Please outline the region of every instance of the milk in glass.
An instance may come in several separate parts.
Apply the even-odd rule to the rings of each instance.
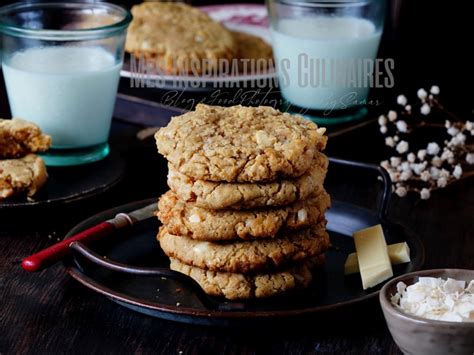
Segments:
[[[23,118],[38,124],[43,131],[53,137],[53,148],[65,149],[89,147],[107,142],[119,79],[121,63],[117,64],[112,55],[100,47],[70,46],[44,47],[32,48],[15,53],[8,58],[3,58],[3,70],[10,104],[13,117]]]
[[[272,32],[273,46],[277,62],[281,63],[285,58],[290,66],[285,68],[288,80],[282,80],[283,70],[279,70],[282,94],[291,103],[301,107],[319,110],[348,108],[352,103],[343,101],[344,97],[350,95],[355,98],[354,104],[367,98],[369,87],[362,87],[359,82],[357,87],[345,87],[338,85],[331,85],[324,87],[322,78],[315,80],[314,75],[320,75],[322,71],[311,71],[309,61],[304,62],[300,55],[305,54],[308,59],[318,59],[322,69],[323,58],[327,69],[331,60],[352,60],[375,59],[377,53],[381,35],[381,31],[376,29],[373,23],[365,19],[350,17],[309,16],[298,19],[280,19]],[[302,83],[301,77],[305,75],[313,75],[313,85],[309,82]],[[327,82],[330,78],[325,78]]]

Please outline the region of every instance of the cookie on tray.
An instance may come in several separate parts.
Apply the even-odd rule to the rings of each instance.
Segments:
[[[315,154],[325,148],[326,143],[325,128],[321,128],[300,116],[284,113],[267,106],[253,107],[235,106],[229,107],[211,106],[199,104],[194,111],[173,118],[167,126],[161,129],[155,134],[158,150],[179,172],[194,179],[218,182],[267,182],[279,179],[300,177],[311,168]]]
[[[125,50],[138,57],[142,56],[153,60],[160,69],[173,74],[199,74],[218,71],[219,60],[232,60],[235,50],[235,42],[233,34],[219,23],[213,20],[206,14],[198,9],[182,3],[148,2],[133,6],[132,13],[134,17],[128,29]]]
[[[170,234],[165,226],[161,227],[157,238],[162,249],[168,257],[177,259],[186,264],[204,269],[237,273],[254,273],[275,270],[315,256],[324,253],[329,247],[329,237],[326,231],[325,222],[305,230],[285,233],[276,238],[247,241],[240,241],[229,243],[220,243],[195,240],[187,237]]]
[[[170,164],[168,166],[169,170],[167,182],[171,190],[175,192],[182,201],[188,202],[192,202],[199,207],[209,209],[243,209],[265,207],[271,207],[287,205],[299,200],[303,200],[314,194],[320,194],[323,190],[323,183],[326,175],[328,164],[328,159],[324,154],[316,152],[312,161],[312,165],[306,173],[300,177],[292,179],[285,179],[273,182],[263,183],[238,183],[216,182],[201,180],[195,180],[179,172]]]
[[[51,146],[51,137],[42,133],[42,132],[38,126],[30,122],[17,118],[12,119],[0,119],[0,159],[9,158],[15,158],[24,156],[30,153],[44,152]]]
[[[45,183],[47,179],[47,174],[45,164],[41,158],[33,154],[30,154],[22,158],[18,159],[0,160],[0,200],[22,193],[26,193],[30,197],[34,195]]]
[[[269,208],[251,211],[245,210],[210,210],[201,208],[190,202],[186,203],[180,200],[174,192],[169,191],[160,197],[158,205],[158,217],[171,234],[186,236],[193,239],[209,241],[220,241],[240,239],[267,238],[273,238],[282,230],[295,230],[305,228],[318,223],[324,219],[324,212],[330,207],[330,196],[324,191],[305,200],[299,201],[291,205],[280,208]]]
[[[267,274],[246,275],[241,274],[206,270],[184,264],[178,260],[171,258],[170,268],[187,275],[193,278],[203,289],[208,295],[224,297],[231,300],[241,299],[262,298],[279,295],[296,289],[300,289],[308,287],[312,280],[311,268],[324,263],[324,256],[320,255],[299,265],[286,270]]]

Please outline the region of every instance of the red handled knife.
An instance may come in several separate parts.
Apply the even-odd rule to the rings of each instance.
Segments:
[[[129,213],[119,213],[114,218],[101,223],[53,245],[37,253],[23,259],[22,264],[23,269],[32,272],[40,271],[53,264],[61,260],[69,254],[70,250],[69,246],[74,242],[80,242],[87,245],[104,237],[109,235],[116,230],[127,227],[132,226],[137,223],[146,219],[153,217],[157,208],[156,203],[155,203]]]

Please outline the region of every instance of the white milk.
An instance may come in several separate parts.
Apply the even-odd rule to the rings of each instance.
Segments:
[[[39,125],[44,132],[52,136],[54,148],[77,148],[91,146],[107,142],[118,84],[121,64],[116,64],[112,55],[100,47],[43,47],[29,49],[15,54],[9,59],[4,58],[3,69],[8,95],[13,117],[19,117],[33,122]]]
[[[352,17],[318,17],[304,17],[300,19],[281,19],[277,25],[278,31],[272,30],[273,47],[278,64],[286,57],[289,61],[290,68],[285,68],[289,81],[286,86],[282,77],[283,65],[279,72],[282,94],[288,101],[301,107],[322,110],[329,108],[346,108],[345,95],[356,94],[355,100],[359,101],[367,98],[369,88],[349,88],[338,85],[332,85],[330,81],[326,80],[330,85],[323,86],[322,77],[318,81],[315,77],[320,76],[317,69],[312,71],[308,68],[311,64],[310,59],[322,59],[327,63],[332,59],[361,59],[368,58],[372,60],[376,57],[381,34],[370,21]],[[304,75],[313,77],[313,85],[309,81],[305,88]],[[306,67],[300,54],[307,54],[308,62]],[[329,65],[323,66],[320,60],[320,68],[326,68],[326,72],[329,72]],[[319,69],[319,73],[323,71]]]

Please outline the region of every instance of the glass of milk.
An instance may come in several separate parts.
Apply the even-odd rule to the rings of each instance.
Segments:
[[[286,102],[286,110],[302,113],[318,123],[327,124],[340,123],[363,118],[367,111],[366,106],[369,90],[374,84],[373,76],[377,63],[376,58],[383,27],[385,8],[385,0],[338,0],[327,1],[267,0],[267,4],[271,26],[272,40],[281,93]]]
[[[109,153],[108,138],[123,58],[126,30],[131,20],[131,13],[122,7],[107,3],[81,2],[42,2],[38,3],[19,3],[0,7],[0,32],[2,36],[2,67],[12,115],[35,123],[46,133],[52,136],[52,148],[44,156],[46,164],[52,166],[76,165],[94,162],[104,158]]]

